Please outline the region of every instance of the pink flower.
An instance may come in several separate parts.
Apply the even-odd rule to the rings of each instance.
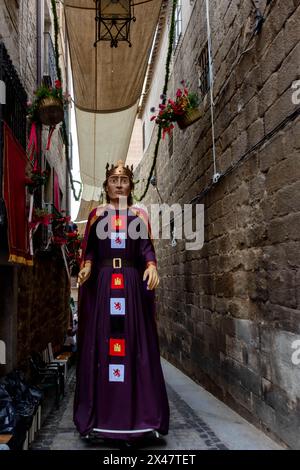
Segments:
[[[178,89],[176,93],[176,96],[177,98],[182,96],[182,92],[181,89]]]

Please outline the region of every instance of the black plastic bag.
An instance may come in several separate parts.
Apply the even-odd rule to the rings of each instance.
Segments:
[[[14,370],[8,374],[8,375],[1,379],[1,381],[10,397],[12,398],[13,404],[17,417],[26,418],[30,418],[34,415],[35,410],[41,399],[41,392],[32,388],[26,383],[24,373],[18,370]]]
[[[0,434],[10,434],[14,432],[16,421],[16,417],[12,399],[3,385],[0,384]]]

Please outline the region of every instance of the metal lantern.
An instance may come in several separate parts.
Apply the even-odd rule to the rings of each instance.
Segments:
[[[134,5],[132,0],[95,0],[96,6],[96,36],[94,46],[96,47],[98,41],[110,41],[112,47],[117,47],[119,41],[123,41],[128,42],[130,48],[131,47],[130,36],[130,23],[136,21],[134,14]]]

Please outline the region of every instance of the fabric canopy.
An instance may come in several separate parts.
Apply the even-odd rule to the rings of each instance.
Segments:
[[[99,114],[82,111],[78,109],[76,111],[77,127],[79,148],[81,177],[84,184],[83,195],[83,199],[87,201],[93,200],[98,201],[100,197],[103,180],[105,173],[105,168],[106,162],[115,162],[120,159],[125,160],[137,111],[137,105],[124,111],[113,113]]]
[[[146,71],[150,50],[159,16],[162,0],[154,0],[142,3],[134,7],[135,22],[131,22],[130,29],[132,48],[125,42],[119,42],[118,48],[112,48],[109,41],[100,41],[94,48],[95,36],[95,0],[64,0],[68,36],[70,49],[76,106],[82,110],[97,112],[115,112],[129,108],[136,104],[141,92]]]
[[[131,32],[130,36],[132,48],[125,42],[120,42],[117,48],[110,47],[110,42],[100,40],[94,48],[95,36],[95,0],[65,0],[64,4],[72,67],[81,177],[83,185],[82,200],[77,220],[87,219],[89,208],[97,205],[100,199],[102,184],[105,178],[105,167],[107,162],[114,163],[119,159],[126,159],[137,111],[138,102],[141,94],[149,56],[159,16],[162,0],[154,0],[143,2],[135,1],[134,14],[137,20],[131,23]]]

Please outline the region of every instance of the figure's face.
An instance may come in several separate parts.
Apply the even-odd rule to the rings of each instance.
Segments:
[[[130,193],[130,184],[129,177],[127,176],[122,175],[122,176],[113,175],[108,178],[107,185],[107,190],[110,200],[114,200],[119,199],[120,196],[123,196],[128,197]]]

